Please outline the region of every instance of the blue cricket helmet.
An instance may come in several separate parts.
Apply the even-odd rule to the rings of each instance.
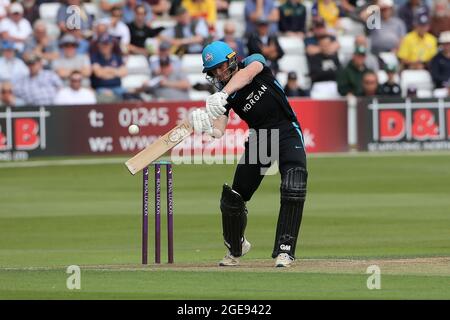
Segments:
[[[203,50],[202,54],[203,66],[203,73],[206,73],[212,69],[227,61],[236,55],[236,52],[226,43],[222,41],[214,41],[206,46]]]

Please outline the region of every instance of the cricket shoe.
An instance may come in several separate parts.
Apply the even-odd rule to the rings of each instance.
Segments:
[[[282,253],[277,256],[275,264],[276,267],[290,267],[290,265],[294,262],[294,258],[292,258],[289,254],[285,253]]]
[[[219,266],[235,266],[239,265],[239,257],[234,257],[228,250],[228,252],[223,259],[219,262]],[[242,255],[240,256],[243,256],[250,251],[251,247],[251,243],[244,238],[244,242],[242,244]]]

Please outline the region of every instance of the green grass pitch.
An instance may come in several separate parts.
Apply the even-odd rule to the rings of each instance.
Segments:
[[[232,182],[235,165],[179,165],[174,167],[175,235],[175,262],[173,266],[140,265],[141,235],[141,209],[142,175],[132,177],[121,163],[95,165],[45,166],[16,168],[0,166],[0,299],[450,299],[450,153],[431,155],[361,156],[309,157],[309,188],[297,252],[297,260],[294,267],[282,270],[275,269],[270,258],[279,206],[279,175],[266,177],[248,207],[249,211],[247,235],[253,246],[238,268],[220,268],[216,265],[226,252],[222,242],[219,203],[222,182]],[[77,264],[81,269],[81,290],[67,290],[66,267]],[[376,264],[381,269],[381,290],[368,290],[366,267]],[[153,231],[149,240],[149,262],[153,261]],[[166,261],[166,244],[163,231],[162,260]],[[150,215],[150,232],[154,220]]]

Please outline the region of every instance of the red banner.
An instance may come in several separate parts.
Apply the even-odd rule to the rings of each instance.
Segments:
[[[144,148],[186,118],[195,108],[205,106],[203,101],[132,103],[123,104],[59,107],[38,107],[5,108],[0,111],[0,160],[22,160],[32,156],[69,155],[96,155],[133,154]],[[347,141],[347,109],[344,101],[317,101],[306,99],[302,100],[298,99],[291,102],[301,125],[306,146],[308,152],[336,152],[348,150]],[[227,129],[234,134],[225,136],[221,141],[206,141],[201,148],[211,153],[238,154],[243,152],[243,144],[248,133],[247,125],[232,112]],[[133,136],[128,133],[128,127],[132,124],[137,124],[140,128],[139,134]],[[180,148],[190,141],[185,141],[177,147]]]

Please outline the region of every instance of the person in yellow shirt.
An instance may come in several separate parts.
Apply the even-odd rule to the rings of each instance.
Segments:
[[[190,15],[193,19],[200,18],[205,19],[210,29],[210,30],[214,30],[217,19],[217,9],[215,0],[182,0],[182,6],[187,9]]]
[[[398,51],[397,54],[402,63],[403,69],[426,69],[428,63],[436,54],[438,49],[437,40],[432,34],[428,32],[429,28],[429,17],[426,15],[418,15],[414,21],[414,30],[410,32],[403,38]]]
[[[339,26],[339,20],[343,13],[341,9],[338,5],[335,0],[318,0],[314,2],[312,9],[312,13],[313,17],[321,16],[329,29],[337,29]]]

